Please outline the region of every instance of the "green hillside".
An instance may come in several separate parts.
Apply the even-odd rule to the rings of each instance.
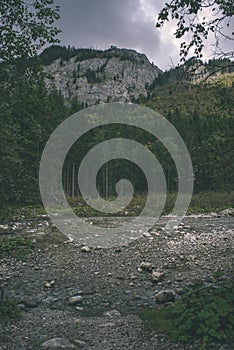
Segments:
[[[212,77],[203,82],[196,83],[189,81],[189,76],[184,74],[184,69],[179,67],[159,76],[154,85],[148,88],[148,96],[132,102],[144,105],[164,115],[176,128],[183,138],[190,152],[194,168],[195,182],[195,193],[213,191],[232,192],[234,181],[234,117],[233,112],[234,108],[234,73]],[[74,102],[69,108],[61,95],[55,91],[48,92],[43,81],[43,76],[39,61],[35,61],[14,63],[0,66],[1,85],[0,98],[0,135],[1,139],[0,162],[0,203],[2,207],[14,204],[36,204],[40,203],[38,180],[38,173],[40,160],[45,144],[53,130],[67,117],[82,107]],[[102,128],[84,137],[72,148],[67,157],[64,166],[64,186],[68,195],[79,195],[78,189],[74,192],[71,188],[74,164],[77,170],[85,151],[105,138],[110,136],[108,129]],[[115,184],[123,176],[130,179],[133,183],[138,194],[142,194],[148,191],[144,176],[138,168],[124,161],[120,167],[117,161],[109,165],[108,195],[115,195]],[[174,193],[177,189],[177,178],[175,166],[170,156],[158,140],[148,137],[151,151],[156,154],[163,168],[167,178],[169,191]],[[140,142],[145,139],[140,130],[121,128],[117,130],[123,136],[132,138]],[[97,182],[101,194],[105,196],[106,185],[101,178],[101,173],[105,174],[104,167],[99,175]],[[95,54],[89,50],[84,54]]]
[[[196,84],[181,82],[167,84],[163,86],[155,88],[155,91],[151,91],[147,99],[143,99],[139,102],[157,111],[168,118],[168,119],[176,128],[183,138],[189,150],[193,162],[195,179],[195,191],[218,190],[233,190],[234,178],[234,167],[233,163],[234,149],[234,77],[233,73],[218,76]]]

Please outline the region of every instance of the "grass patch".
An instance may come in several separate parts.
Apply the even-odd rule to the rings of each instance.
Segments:
[[[1,323],[7,324],[15,320],[17,320],[20,318],[21,314],[16,302],[9,299],[5,299],[1,298],[0,303],[0,319]]]
[[[115,214],[112,213],[110,214],[98,211],[92,208],[80,197],[79,196],[73,199],[69,198],[68,197],[68,202],[71,206],[76,215],[85,217],[90,216],[90,217],[95,216],[135,216],[139,214],[143,210],[146,199],[146,195],[139,195],[135,194],[131,202],[127,207]],[[112,207],[111,206],[111,202],[115,200],[114,196],[107,199],[108,203],[109,201],[108,206]]]
[[[218,212],[228,208],[234,208],[234,192],[201,192],[203,193],[193,194],[191,202],[187,214],[202,213],[208,213],[214,211]],[[119,212],[117,216],[134,216],[139,215],[142,210],[143,209],[147,199],[146,193],[141,195],[134,195],[132,200],[128,207]],[[108,216],[107,214],[105,215],[91,208],[84,202],[82,198],[78,197],[72,199],[68,199],[69,204],[71,205],[75,213],[80,216]],[[163,211],[163,215],[171,213],[174,207],[177,197],[177,193],[168,193]],[[111,216],[115,216],[112,213]]]
[[[196,194],[193,194],[191,202],[186,214],[207,213],[214,211],[218,212],[230,208],[234,208],[234,191],[232,192],[204,192]],[[91,207],[84,201],[82,197],[78,196],[73,199],[68,197],[67,199],[75,214],[80,217],[111,216],[136,216],[140,214],[144,207],[147,199],[147,194],[142,194],[140,195],[136,194],[128,206],[116,214],[107,214],[96,210]],[[29,207],[15,208],[8,208],[0,209],[0,221],[14,220],[31,219],[37,219],[42,215],[46,214],[44,207],[37,207],[27,206]],[[166,197],[166,202],[162,213],[163,215],[171,213],[174,207],[178,193],[168,193]],[[151,216],[155,216],[154,212],[149,210],[148,215]],[[115,197],[108,199],[111,207],[111,202]],[[161,201],[157,196],[154,201]],[[66,214],[66,211],[62,210],[61,214]]]
[[[34,247],[34,245],[31,240],[18,237],[14,237],[16,238],[6,238],[0,241],[0,255],[3,257],[14,257],[19,260],[25,260],[27,256],[31,253]]]
[[[41,206],[27,206],[25,207],[13,207],[1,208],[0,211],[0,221],[9,220],[21,220],[25,218],[28,219],[34,219],[38,218],[38,216],[46,214],[45,209]]]
[[[191,202],[187,212],[187,214],[204,213],[208,213],[213,211],[217,212],[221,211],[225,209],[234,207],[234,192],[201,192],[203,193],[193,194]],[[110,216],[134,216],[139,215],[143,209],[147,199],[146,193],[141,195],[134,195],[132,200],[128,207],[125,208],[117,214]],[[79,216],[109,216],[111,215],[101,213],[91,208],[84,202],[82,198],[78,197],[72,199],[68,199],[69,204],[71,205],[75,213]],[[166,202],[163,211],[162,215],[170,214],[174,207],[177,197],[177,193],[168,193],[166,198]],[[110,203],[115,198],[110,198]],[[149,212],[149,215],[154,214]]]
[[[204,192],[196,194],[193,194],[193,195],[189,208],[188,212],[191,213],[207,213],[213,211],[221,211],[228,208],[233,208],[234,206],[234,191],[232,192]]]
[[[218,286],[205,286],[199,281],[186,290],[184,295],[172,304],[166,306],[162,306],[156,310],[145,310],[140,313],[140,318],[146,321],[148,325],[152,330],[167,334],[172,341],[187,343],[192,343],[197,340],[200,341],[200,350],[208,349],[210,343],[215,342],[221,343],[233,341],[234,313],[234,298],[233,291],[234,283],[229,281],[218,281]]]

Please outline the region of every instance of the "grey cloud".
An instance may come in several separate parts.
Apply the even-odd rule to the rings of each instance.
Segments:
[[[156,6],[162,7],[157,1],[148,0],[155,8],[155,18],[149,20],[142,9],[141,0],[87,0],[57,0],[55,3],[61,6],[61,19],[58,26],[63,30],[60,36],[62,44],[66,45],[70,44],[79,47],[109,48],[111,44],[119,47],[132,48],[144,53],[159,66],[165,63],[165,57],[163,52],[163,44],[160,39],[160,32],[155,29],[155,23],[157,10]]]
[[[168,69],[171,65],[171,58],[176,65],[179,61],[179,49],[177,40],[174,38],[172,28],[169,22],[164,29],[164,33],[160,30],[156,30],[155,25],[157,15],[164,4],[166,0],[55,0],[55,3],[61,6],[61,19],[58,24],[62,32],[60,36],[61,44],[66,45],[72,45],[76,47],[89,47],[105,49],[111,45],[115,45],[119,47],[130,48],[146,54],[150,60],[163,69]],[[210,42],[206,42],[205,57],[209,51],[211,55]],[[233,42],[227,41],[222,44],[227,51]],[[147,7],[147,11],[143,10]]]

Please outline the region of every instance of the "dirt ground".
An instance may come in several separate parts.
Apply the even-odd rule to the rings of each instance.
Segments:
[[[185,287],[198,279],[208,284],[215,284],[214,272],[218,270],[230,279],[233,273],[234,217],[215,217],[210,215],[185,217],[182,224],[169,233],[164,230],[165,219],[160,219],[150,233],[143,233],[141,237],[125,246],[109,248],[85,248],[64,236],[45,218],[34,221],[8,222],[0,225],[0,236],[5,238],[18,236],[30,238],[36,246],[24,261],[13,258],[1,256],[0,280],[4,296],[16,300],[21,311],[22,318],[7,325],[0,325],[0,350],[68,349],[123,350],[169,350],[198,349],[196,344],[186,345],[171,343],[164,335],[152,333],[137,316],[142,309],[155,309],[159,305],[154,295],[163,290],[172,290],[176,298],[179,298]],[[162,277],[158,282],[152,280],[152,271],[162,272]],[[96,225],[100,224],[105,218],[92,219]],[[220,349],[231,349],[230,344],[216,347]],[[145,268],[143,263],[149,263]],[[115,218],[108,220],[115,222]]]

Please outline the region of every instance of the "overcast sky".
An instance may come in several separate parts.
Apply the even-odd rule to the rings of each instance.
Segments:
[[[77,48],[82,47],[91,47],[99,49],[104,49],[108,48],[112,45],[122,48],[134,49],[140,52],[145,53],[151,62],[153,61],[158,67],[164,70],[171,68],[172,62],[176,65],[179,61],[179,42],[172,36],[175,29],[175,24],[169,23],[162,29],[156,29],[155,26],[157,15],[165,2],[165,0],[55,0],[55,4],[60,5],[60,12],[61,18],[58,23],[58,26],[62,31],[59,37],[62,45],[71,45]]]

